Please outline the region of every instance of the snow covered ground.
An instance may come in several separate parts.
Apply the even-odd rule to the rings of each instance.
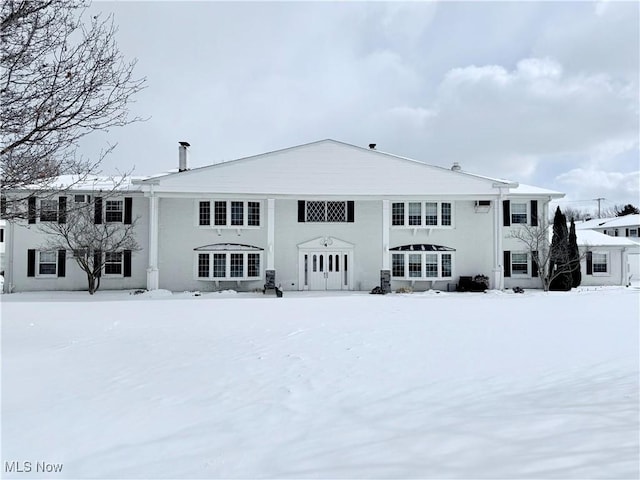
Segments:
[[[360,293],[321,295],[285,292],[283,299],[252,294],[181,294],[129,295],[123,292],[14,294],[2,296],[2,465],[4,478],[501,478],[587,478],[638,479],[639,449],[639,292],[636,288],[592,288],[566,293],[433,293],[379,296]],[[37,473],[37,468],[52,470],[61,463],[62,473]]]

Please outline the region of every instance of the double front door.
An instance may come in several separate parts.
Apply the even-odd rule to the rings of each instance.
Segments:
[[[335,290],[348,289],[349,269],[349,257],[347,252],[335,251],[312,252],[304,254],[306,278],[309,290]]]

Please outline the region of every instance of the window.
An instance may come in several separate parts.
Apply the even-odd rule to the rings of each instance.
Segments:
[[[425,254],[425,277],[438,277],[438,254]]]
[[[434,226],[438,224],[438,204],[434,202],[426,202],[425,205],[425,225]]]
[[[209,277],[210,273],[210,254],[198,254],[198,278],[205,278]]]
[[[399,225],[404,225],[404,203],[392,203],[392,225],[396,226]]]
[[[244,223],[244,203],[240,201],[231,201],[231,226],[242,226]]]
[[[345,222],[354,223],[354,215],[355,201],[312,201],[298,200],[298,223],[306,222],[317,223],[321,222],[326,223],[341,223]]]
[[[391,222],[392,226],[409,228],[447,228],[453,226],[453,210],[451,202],[396,202],[392,203],[391,214]]]
[[[628,236],[631,237],[638,237],[638,229],[636,228],[631,228],[633,229],[629,229],[629,233]]]
[[[57,251],[42,251],[38,252],[39,256],[38,273],[40,275],[51,275],[55,276],[57,273]]]
[[[197,279],[204,280],[255,280],[260,278],[262,274],[261,271],[262,253],[255,251],[223,251],[197,252],[195,260],[195,275]],[[255,247],[250,247],[255,250],[260,250]]]
[[[405,255],[403,254],[392,254],[392,277],[405,277],[405,272],[404,265]]]
[[[608,255],[605,253],[597,253],[593,252],[592,256],[593,274],[601,273],[608,273]]]
[[[417,202],[412,202],[408,204],[408,224],[414,226],[422,224],[421,219],[421,203]]]
[[[104,271],[105,275],[122,275],[123,271],[122,264],[123,260],[123,256],[122,252],[105,252],[105,260]]]
[[[528,253],[511,253],[511,271],[512,275],[528,275]]]
[[[452,208],[451,203],[447,202],[443,202],[442,204],[441,202],[442,225],[445,226],[451,226],[452,218]]]
[[[392,253],[391,272],[392,277],[396,279],[413,280],[439,280],[452,278],[453,274],[453,254],[448,252],[432,251],[424,251],[420,252],[412,251],[396,252]]]
[[[211,225],[211,219],[210,202],[203,201],[199,203],[199,225],[206,226]]]
[[[88,203],[90,200],[90,195],[81,194],[78,194],[74,195],[74,202],[77,203]]]
[[[306,222],[347,222],[346,207],[346,202],[342,201],[306,201]]]
[[[422,266],[421,254],[408,254],[409,277],[413,278],[422,276],[422,270],[421,266]]]
[[[527,224],[527,203],[521,203],[511,202],[511,224]]]
[[[345,222],[347,217],[346,212],[346,202],[342,201],[327,201],[326,204],[326,222]]]
[[[40,222],[56,222],[58,219],[58,200],[40,200]]]
[[[214,264],[214,269],[213,276],[216,278],[224,278],[226,275],[226,260],[227,254],[213,254]]]
[[[228,201],[224,200],[208,201],[203,200],[198,202],[198,225],[206,227],[212,226],[215,228],[235,228],[260,227],[260,209],[261,203],[258,201]]]
[[[108,223],[123,222],[123,200],[106,200],[105,205],[105,221]]]
[[[247,209],[248,225],[251,226],[260,226],[260,202],[248,202],[248,211]]]
[[[256,253],[249,253],[247,256],[247,277],[260,277],[260,255]]]
[[[227,202],[223,201],[215,201],[214,204],[214,218],[216,226],[226,226],[227,222]]]
[[[242,254],[230,253],[230,276],[233,278],[238,278],[243,276],[243,263],[244,255]]]

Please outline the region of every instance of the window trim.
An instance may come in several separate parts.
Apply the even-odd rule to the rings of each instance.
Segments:
[[[455,202],[452,200],[448,201],[438,200],[402,200],[400,201],[391,201],[389,212],[389,224],[392,229],[451,229],[455,228]],[[419,203],[420,205],[420,224],[411,225],[409,221],[409,205]],[[436,204],[437,222],[435,225],[426,225],[427,209],[426,204]],[[403,224],[394,223],[394,205],[403,204]],[[450,208],[450,225],[443,224],[443,204],[449,204]]]
[[[510,256],[510,276],[520,278],[532,278],[532,258],[529,252],[523,251],[511,251]],[[521,273],[514,270],[514,255],[526,255],[526,263],[527,269],[526,273]],[[515,264],[521,265],[524,263],[518,262]]]
[[[531,219],[530,202],[526,201],[517,201],[511,200],[509,212],[510,216],[510,220],[511,226],[530,225]],[[525,217],[524,222],[514,222],[514,215],[522,215],[522,213],[514,213],[514,205],[525,205],[525,211],[524,213]],[[515,253],[520,253],[519,251]]]
[[[58,278],[58,252],[55,250],[37,250],[36,254],[35,277],[40,278]],[[48,265],[53,264],[55,267],[55,271],[52,273],[40,273],[41,265],[44,264]],[[53,262],[41,262],[41,255],[44,253],[52,254],[55,257]]]
[[[124,223],[125,209],[125,205],[124,198],[107,198],[103,199],[104,211],[103,221],[105,224],[110,223]],[[108,220],[108,212],[114,213],[119,212],[120,214],[120,220]],[[108,210],[108,203],[117,203],[121,206],[119,210]]]
[[[344,200],[304,200],[304,223],[313,224],[337,224],[348,223],[348,201]],[[343,204],[344,210],[344,219],[340,220],[328,221],[329,209],[329,203],[338,203]],[[313,203],[322,203],[324,206],[324,220],[309,220],[309,203]]]
[[[117,278],[124,277],[124,259],[125,255],[123,250],[119,250],[117,251],[108,251],[102,252],[103,258],[103,262],[101,270],[102,275],[107,278]],[[120,273],[107,273],[107,263],[115,265],[118,264],[120,265]],[[120,254],[120,262],[107,262],[107,255],[111,254]]]
[[[391,280],[408,281],[439,281],[450,280],[455,277],[455,252],[451,250],[445,251],[428,251],[406,250],[390,251]],[[437,255],[437,276],[426,276],[426,255]],[[409,259],[411,255],[420,256],[420,276],[410,276]],[[403,256],[403,267],[404,275],[400,276],[394,275],[394,256]],[[451,276],[442,276],[443,264],[443,256],[450,256]]]
[[[196,250],[194,253],[194,265],[193,274],[195,280],[204,281],[254,281],[261,280],[264,275],[264,256],[262,250]],[[241,254],[243,259],[242,270],[242,277],[231,276],[231,256]],[[225,255],[225,277],[220,277],[214,276],[214,255]],[[249,270],[249,255],[257,255],[259,263],[258,276],[248,276]],[[209,258],[208,276],[200,276],[199,264],[200,260],[200,255],[207,255]]]
[[[598,276],[602,277],[611,276],[611,270],[610,251],[595,250],[591,251],[592,257],[592,271],[591,276]],[[596,272],[595,269],[596,262],[595,261],[595,255],[604,255],[605,260],[606,272]]]
[[[51,222],[55,223],[58,222],[59,216],[59,212],[60,204],[58,199],[46,198],[42,199],[39,199],[38,210],[38,218],[39,222]],[[43,204],[44,202],[49,202],[55,204],[54,208],[49,211],[54,213],[50,218],[43,219],[43,211],[44,213]]]
[[[200,229],[261,229],[263,222],[263,201],[252,199],[246,200],[234,199],[206,198],[196,199],[195,206],[195,217],[194,222],[196,227]],[[242,224],[236,225],[232,224],[232,204],[237,202],[242,202]],[[216,202],[225,203],[225,224],[216,224]],[[202,224],[200,216],[201,203],[205,202],[209,204],[209,224]],[[257,225],[252,225],[250,221],[249,208],[250,203],[254,203],[258,204],[258,208]],[[250,218],[255,219],[255,216]]]

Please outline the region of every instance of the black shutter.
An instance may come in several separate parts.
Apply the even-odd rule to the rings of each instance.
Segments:
[[[58,223],[62,224],[66,223],[67,203],[67,197],[61,196],[63,197],[59,197],[58,202]]]
[[[538,201],[536,200],[531,200],[531,226],[538,226]]]
[[[354,221],[354,201],[347,201],[347,222],[353,223]]]
[[[31,224],[35,224],[36,222],[36,199],[35,197],[32,197],[28,198],[28,223]]]
[[[539,277],[538,268],[539,268],[538,263],[536,260],[538,256],[538,251],[533,251],[532,254],[532,277]]]
[[[28,253],[27,275],[27,277],[35,277],[36,252],[36,250],[34,249],[28,249],[27,253]]]
[[[298,222],[305,222],[305,201],[299,199],[298,204]]]
[[[626,228],[625,231],[625,236],[628,237],[629,237],[629,228]]]
[[[66,250],[62,249],[58,250],[57,269],[57,276],[60,277],[65,277],[66,273]]]
[[[587,252],[586,259],[587,266],[586,264],[587,269],[586,274],[588,275],[592,275],[593,273],[592,254],[592,252]]]
[[[126,277],[131,277],[131,259],[132,251],[130,250],[124,250],[123,259],[124,264],[123,269],[123,276]]]
[[[102,251],[100,250],[95,250],[94,253],[94,261],[93,263],[94,271],[96,271],[96,276],[99,277],[101,276],[102,262]]]
[[[97,224],[102,224],[102,197],[95,197],[95,201],[94,206],[95,206],[94,217],[94,223]]]
[[[503,261],[504,271],[504,277],[510,277],[511,275],[511,255],[510,251],[504,251],[504,257]]]
[[[130,197],[125,197],[124,200],[124,224],[132,224],[132,198]]]
[[[503,203],[503,225],[506,226],[510,226],[511,222],[510,217],[511,217],[510,210],[510,201],[508,200],[504,200]]]

